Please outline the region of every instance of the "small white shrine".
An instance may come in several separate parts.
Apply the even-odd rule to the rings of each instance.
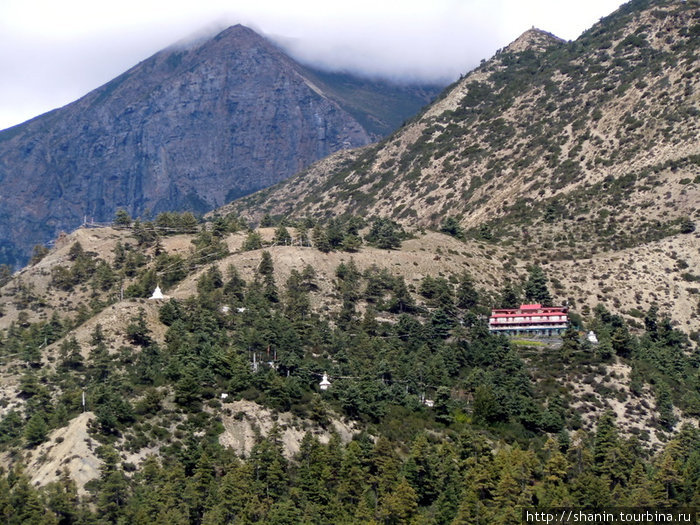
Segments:
[[[154,289],[152,296],[148,299],[152,300],[165,299],[165,297],[162,292],[159,286],[156,286],[155,291]]]
[[[331,385],[331,383],[328,379],[327,373],[324,372],[322,379],[319,384],[319,388],[323,391],[327,390]]]
[[[599,341],[598,340],[596,335],[593,331],[589,331],[587,335],[587,339],[590,343],[594,344],[598,344]]]

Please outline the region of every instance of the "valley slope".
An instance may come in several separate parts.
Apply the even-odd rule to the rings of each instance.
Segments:
[[[627,3],[570,43],[533,28],[452,86],[418,116],[379,144],[331,155],[289,180],[225,206],[222,212],[233,211],[256,221],[267,213],[274,217],[384,216],[410,226],[445,230],[464,238],[480,239],[507,252],[502,264],[517,279],[517,269],[538,262],[557,280],[560,301],[588,312],[600,301],[609,301],[623,314],[639,312],[656,303],[690,333],[698,331],[700,250],[696,225],[700,216],[700,70],[697,2],[634,1]]]
[[[503,243],[518,244],[528,255],[538,251],[556,259],[581,258],[597,252],[627,248],[686,230],[700,217],[700,119],[698,11],[696,2],[635,1],[629,2],[572,42],[565,42],[541,30],[531,29],[447,90],[419,116],[379,144],[331,156],[284,183],[238,201],[229,208],[255,219],[263,215],[327,217],[340,214],[379,215],[412,225],[436,228],[450,215],[471,235],[485,235]]]

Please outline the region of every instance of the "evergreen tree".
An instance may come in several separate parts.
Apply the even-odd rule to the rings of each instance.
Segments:
[[[280,245],[287,245],[291,244],[292,239],[287,229],[284,225],[280,225],[275,231],[273,242]]]
[[[418,497],[416,492],[406,480],[402,479],[395,489],[381,498],[378,510],[379,517],[385,524],[390,525],[409,524],[412,518],[416,514],[418,507]]]
[[[48,427],[45,419],[42,413],[36,412],[27,422],[24,432],[24,436],[28,447],[32,447],[41,443],[46,439],[48,432]]]
[[[581,345],[578,331],[573,328],[567,328],[562,336],[562,345],[559,352],[564,362],[567,363],[570,361],[572,355],[575,355],[579,353],[581,349]]]
[[[662,491],[657,491],[657,499],[660,499],[659,504],[664,505],[677,505],[679,502],[678,497],[681,493],[680,488],[683,480],[681,476],[680,461],[681,449],[677,440],[671,440],[665,445],[662,453],[656,462],[656,467],[653,479],[660,487]]]
[[[31,525],[35,524],[40,525],[44,522],[45,514],[36,489],[32,487],[27,476],[23,473],[19,473],[12,487],[9,505],[13,511],[10,524],[27,525]]]
[[[262,247],[262,238],[260,234],[253,230],[251,230],[248,234],[242,246],[242,251],[251,251],[263,248]]]
[[[440,231],[446,234],[460,239],[464,239],[464,232],[457,218],[453,216],[447,216],[442,222],[440,227]]]
[[[13,271],[12,266],[5,264],[0,264],[0,288],[6,284],[11,280]]]
[[[263,228],[273,227],[274,226],[274,222],[270,214],[266,212],[260,222],[260,227]]]
[[[145,311],[143,308],[139,308],[138,311],[137,316],[131,318],[131,322],[127,325],[126,332],[127,337],[131,343],[143,347],[151,345],[154,342],[150,336],[150,330],[146,322]]]
[[[353,253],[359,251],[360,247],[361,249],[362,242],[359,236],[352,234],[346,234],[343,238],[341,245],[342,250],[344,251]]]
[[[245,296],[244,291],[246,286],[246,282],[240,275],[235,266],[229,265],[227,272],[227,279],[224,285],[223,291],[225,296],[230,299],[234,300],[238,302],[242,302]]]
[[[113,222],[114,226],[121,227],[128,227],[132,224],[132,219],[128,212],[122,208],[121,208],[116,211],[114,222]]]
[[[658,413],[658,420],[661,426],[668,431],[672,430],[676,422],[676,418],[673,409],[673,404],[670,391],[666,383],[661,382],[656,385],[656,409]]]
[[[261,255],[261,260],[257,269],[260,276],[265,277],[273,275],[274,271],[274,267],[273,263],[272,258],[269,252],[265,250]]]
[[[392,288],[392,294],[387,305],[387,310],[391,312],[400,314],[413,312],[415,309],[415,302],[407,287],[403,276],[399,276],[394,281]]]
[[[362,454],[360,447],[357,441],[351,441],[346,448],[344,456],[342,461],[340,473],[340,480],[337,492],[337,496],[340,502],[351,508],[356,508],[366,490],[366,482],[368,478],[367,470],[364,466],[361,458]]]
[[[456,303],[459,308],[466,309],[473,309],[477,304],[479,299],[479,295],[474,285],[474,283],[471,277],[468,273],[464,272],[460,279],[456,294]]]
[[[536,265],[529,268],[529,275],[524,288],[526,301],[530,303],[536,303],[545,306],[552,306],[552,299],[547,286],[547,279],[541,267]]]
[[[70,476],[66,468],[64,469],[58,481],[50,483],[44,490],[44,498],[46,502],[46,506],[55,518],[59,525],[66,525],[78,522],[79,514],[79,498],[76,484]]]
[[[254,476],[259,489],[258,496],[265,498],[278,498],[284,495],[288,490],[287,462],[282,453],[281,443],[279,435],[280,429],[276,425],[270,432],[267,437],[263,439],[252,448],[250,460],[254,471]]]
[[[404,465],[405,478],[416,492],[418,503],[422,506],[429,506],[438,497],[437,459],[434,451],[427,439],[425,434],[419,434],[413,442],[410,454]]]
[[[315,248],[320,251],[324,253],[328,253],[332,250],[332,246],[329,240],[326,230],[319,225],[316,225],[312,231],[311,239]]]
[[[369,243],[374,244],[377,248],[390,250],[400,248],[402,238],[405,235],[399,225],[389,219],[383,218],[375,218],[366,239]]]
[[[611,475],[615,475],[618,467],[617,463],[617,459],[621,454],[617,428],[615,422],[615,416],[613,412],[608,410],[599,418],[594,439],[594,443],[593,458],[596,472],[602,475],[607,475],[609,480]]]
[[[128,485],[125,477],[122,471],[118,468],[119,456],[116,450],[110,446],[103,446],[98,449],[98,454],[103,461],[100,471],[99,491],[97,501],[97,511],[103,521],[107,523],[118,523],[128,496]]]
[[[611,339],[611,344],[617,355],[624,357],[627,357],[631,354],[633,345],[631,336],[625,325],[616,328],[612,334]]]

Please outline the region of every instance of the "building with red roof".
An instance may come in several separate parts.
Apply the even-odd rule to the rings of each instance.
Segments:
[[[568,328],[568,307],[544,307],[540,304],[523,304],[519,308],[493,309],[489,321],[489,330],[493,333],[502,333],[506,335],[523,335],[546,336],[559,335]]]

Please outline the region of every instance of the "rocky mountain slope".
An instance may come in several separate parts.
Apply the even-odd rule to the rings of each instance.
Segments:
[[[236,202],[231,208],[255,219],[265,212],[282,216],[331,216],[345,213],[391,217],[405,224],[438,227],[445,216],[453,216],[471,235],[485,235],[505,243],[517,244],[529,258],[537,250],[557,259],[581,258],[596,252],[626,248],[691,229],[700,215],[700,107],[698,54],[700,18],[697,2],[634,0],[602,20],[575,41],[567,43],[539,30],[530,30],[450,88],[420,115],[380,144],[329,157],[285,183]]]
[[[276,183],[334,151],[365,145],[415,113],[437,92],[435,87],[396,86],[385,82],[364,80],[351,75],[316,71],[295,62],[269,41],[244,26],[233,26],[211,39],[175,45],[160,52],[77,101],[0,133],[0,263],[24,264],[33,245],[53,239],[60,230],[71,231],[86,219],[109,222],[119,207],[134,215],[186,209],[201,213],[237,197]]]

